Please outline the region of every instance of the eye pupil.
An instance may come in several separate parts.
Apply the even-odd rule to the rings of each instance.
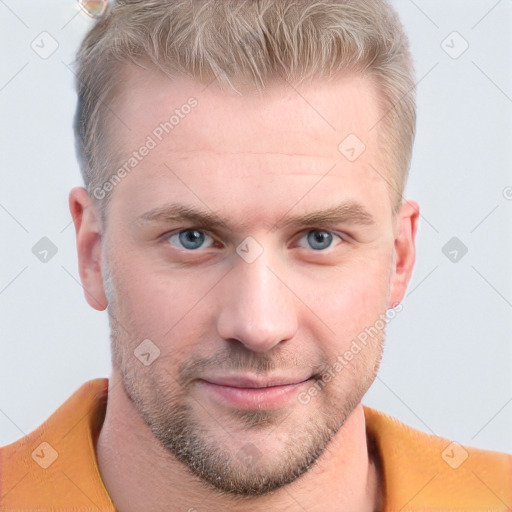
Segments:
[[[188,249],[197,249],[203,244],[205,237],[204,233],[194,230],[186,230],[188,231],[183,231],[179,233],[179,239],[181,244]]]
[[[312,249],[319,250],[328,248],[331,244],[333,239],[332,234],[327,231],[313,230],[308,235],[308,242]]]

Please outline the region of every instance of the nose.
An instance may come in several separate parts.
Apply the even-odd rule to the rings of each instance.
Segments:
[[[297,317],[299,302],[293,293],[286,285],[285,272],[279,270],[280,266],[270,264],[265,250],[256,260],[250,263],[234,254],[234,267],[219,284],[220,309],[217,320],[217,327],[218,333],[223,339],[240,341],[247,349],[256,352],[267,352],[282,342],[292,339],[297,332]]]

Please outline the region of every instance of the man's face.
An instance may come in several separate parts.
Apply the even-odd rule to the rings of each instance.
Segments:
[[[335,82],[317,81],[298,90],[277,84],[260,96],[252,95],[240,97],[184,79],[173,82],[154,73],[133,68],[114,109],[129,130],[116,123],[115,130],[120,146],[119,167],[150,138],[156,143],[114,189],[109,208],[108,225],[102,241],[113,289],[110,305],[115,370],[122,373],[125,390],[157,439],[203,480],[224,491],[247,495],[262,494],[290,482],[305,472],[360,401],[374,379],[381,359],[384,332],[381,321],[387,309],[403,298],[404,282],[396,283],[396,226],[383,166],[376,144],[378,128],[370,130],[381,116],[372,84],[359,76],[348,76]],[[260,385],[274,378],[291,385],[256,391],[236,392],[233,387],[250,385],[225,380],[229,378],[257,379]],[[363,141],[367,148],[356,158],[347,158],[337,147],[351,133]],[[156,129],[178,109],[180,120],[169,133]],[[198,101],[194,108],[182,108],[192,96]],[[373,326],[365,344],[358,335]],[[337,208],[337,215],[323,216],[318,212]],[[202,220],[182,214],[193,211],[205,216]],[[221,219],[220,223],[210,224],[207,215]],[[355,156],[362,147],[355,145]]]

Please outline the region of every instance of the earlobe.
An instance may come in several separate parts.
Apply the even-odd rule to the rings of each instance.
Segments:
[[[94,204],[86,189],[82,187],[75,187],[69,193],[69,206],[75,228],[78,260],[80,278],[83,285],[86,301],[94,308],[100,311],[105,310],[108,304],[104,288],[102,270],[102,226]]]
[[[419,215],[419,207],[417,203],[413,201],[406,201],[402,206],[397,216],[397,232],[395,236],[394,247],[394,259],[390,303],[390,307],[394,307],[402,301],[412,274],[415,261],[415,239],[417,231]]]

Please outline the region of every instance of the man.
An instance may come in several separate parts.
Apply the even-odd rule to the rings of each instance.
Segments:
[[[466,447],[413,429],[360,403],[378,373],[387,316],[402,300],[413,269],[419,206],[402,198],[410,161],[415,127],[414,79],[407,41],[396,15],[385,1],[207,1],[121,0],[115,3],[82,42],[78,60],[77,143],[86,186],[72,189],[69,202],[76,229],[80,275],[89,305],[109,312],[113,360],[112,378],[87,382],[37,430],[2,450],[2,510],[239,511],[511,510],[512,504],[512,456]]]

